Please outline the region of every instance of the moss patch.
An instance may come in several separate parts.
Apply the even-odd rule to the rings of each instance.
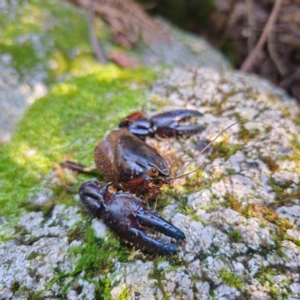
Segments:
[[[279,166],[276,162],[275,160],[268,156],[264,156],[260,157],[260,159],[261,160],[267,165],[270,170],[270,171],[275,172],[279,171],[280,167]]]
[[[129,250],[127,250],[125,246],[121,246],[120,241],[111,234],[110,233],[106,239],[95,237],[94,231],[91,227],[87,227],[85,235],[84,240],[86,244],[77,247],[72,249],[71,253],[75,255],[81,254],[81,256],[76,265],[75,269],[73,273],[75,274],[79,274],[83,271],[85,271],[85,278],[91,278],[98,274],[107,274],[113,270],[114,264],[111,258],[117,258],[121,262],[127,261],[127,259],[130,254]]]
[[[226,284],[231,287],[234,287],[240,291],[244,284],[241,277],[236,275],[232,273],[226,269],[225,268],[221,270],[219,274],[220,279]]]
[[[99,67],[92,73],[57,85],[43,98],[30,107],[23,120],[19,124],[15,135],[10,145],[0,146],[0,183],[1,191],[0,200],[1,210],[0,215],[18,216],[21,210],[20,206],[28,200],[28,196],[40,189],[40,184],[43,179],[53,168],[54,163],[58,163],[68,158],[81,162],[87,165],[93,165],[93,151],[97,142],[104,137],[107,131],[116,127],[121,118],[133,111],[139,109],[146,100],[144,93],[145,84],[150,83],[154,77],[154,73],[147,69],[136,71],[121,70],[112,66],[107,67]],[[133,81],[138,87],[132,88]]]
[[[220,158],[221,157],[225,159],[223,160],[226,160],[231,156],[235,154],[242,146],[238,144],[233,145],[229,145],[228,141],[220,141],[222,142],[214,143],[212,145],[212,149],[213,149],[212,153],[209,157],[210,160],[212,160],[216,158]]]
[[[111,295],[110,292],[112,288],[110,279],[109,279],[107,275],[105,275],[104,278],[99,280],[96,285],[95,298],[98,299],[105,299],[109,300],[111,299]]]
[[[10,65],[16,69],[21,76],[28,75],[31,71],[45,73],[47,82],[52,83],[61,78],[62,74],[70,73],[76,75],[85,73],[96,65],[88,34],[87,13],[85,10],[81,10],[67,2],[55,0],[28,0],[24,1],[6,1],[4,8],[0,12],[0,54],[9,54],[11,58]],[[96,20],[96,32],[102,43],[106,43],[108,39],[108,31],[101,21]]]
[[[273,277],[274,275],[275,277],[278,273],[278,266],[275,267],[271,266],[266,266],[268,267],[263,267],[258,271],[256,275],[256,279],[268,290],[268,292],[272,299],[287,299],[289,295],[291,295],[292,294],[289,287],[290,283],[289,280],[284,281],[285,289],[281,288],[280,291],[274,282]],[[284,275],[286,273],[286,269],[281,267],[281,271]]]
[[[228,233],[229,240],[233,242],[238,243],[243,241],[243,238],[241,232],[237,230],[232,230],[232,231]]]
[[[104,238],[97,238],[91,226],[87,226],[84,231],[84,244],[75,247],[70,249],[70,255],[79,257],[72,272],[62,272],[57,269],[56,274],[48,284],[47,289],[50,289],[54,284],[58,282],[62,288],[63,293],[66,293],[72,285],[76,285],[79,278],[84,277],[84,279],[94,283],[96,287],[96,291],[97,299],[110,299],[111,283],[108,274],[114,270],[114,260],[116,259],[120,262],[127,262],[130,255],[130,251],[126,247],[121,245],[120,241],[112,233],[108,233]],[[99,280],[95,279],[95,276],[99,278]]]

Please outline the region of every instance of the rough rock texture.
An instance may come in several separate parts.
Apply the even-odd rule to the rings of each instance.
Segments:
[[[1,263],[0,272],[0,299],[11,299],[17,297],[28,297],[28,292],[20,293],[16,296],[13,291],[21,287],[36,294],[41,290],[44,297],[60,297],[61,293],[59,285],[54,283],[49,291],[47,287],[50,282],[54,277],[56,268],[62,271],[72,271],[74,264],[74,258],[69,257],[68,250],[73,247],[78,245],[82,242],[76,240],[70,243],[68,240],[67,232],[78,222],[82,222],[82,218],[78,211],[78,207],[71,207],[67,208],[58,204],[53,210],[50,218],[46,220],[43,216],[42,212],[33,212],[26,214],[19,220],[18,227],[18,232],[14,232],[15,240],[4,244],[0,245],[0,259]]]
[[[19,226],[24,229],[17,234],[17,238],[1,245],[0,256],[0,298],[14,298],[14,287],[18,285],[50,297],[65,295],[68,299],[92,299],[98,293],[97,282],[105,275],[107,287],[99,288],[102,295],[106,290],[106,299],[166,299],[238,299],[300,299],[300,250],[299,246],[300,232],[300,201],[299,138],[300,128],[297,124],[299,110],[295,103],[280,90],[260,78],[230,71],[219,72],[208,67],[188,70],[180,69],[168,70],[163,77],[154,84],[150,98],[168,103],[163,109],[180,108],[198,109],[205,115],[197,121],[207,127],[202,133],[187,139],[164,141],[149,140],[150,143],[160,148],[167,162],[179,169],[182,163],[195,159],[188,170],[198,169],[197,176],[191,174],[174,182],[171,194],[164,194],[171,203],[159,212],[175,225],[183,230],[187,238],[177,257],[154,258],[133,253],[127,263],[112,257],[113,269],[104,275],[87,279],[83,276],[78,281],[79,289],[65,288],[59,280],[48,291],[46,283],[58,272],[70,272],[78,258],[68,255],[68,248],[83,243],[79,237],[70,243],[67,236],[77,222],[81,221],[81,213],[74,207],[55,206],[49,216],[36,212],[27,213],[20,219]],[[240,121],[218,136],[211,146],[208,153],[199,153],[203,139],[213,140],[224,128]],[[92,225],[97,236],[103,236],[107,229],[98,221],[93,221]],[[19,290],[16,295],[27,296]]]
[[[47,89],[45,85],[43,75],[41,79],[34,78],[36,79],[31,78],[30,83],[20,79],[19,74],[12,68],[1,64],[5,57],[10,57],[7,55],[0,55],[0,142],[7,142],[10,140],[16,124],[21,118],[26,108],[38,98],[44,96]]]
[[[165,189],[158,201],[159,213],[183,230],[187,237],[186,242],[179,245],[181,250],[178,255],[167,257],[148,256],[117,242],[108,233],[107,227],[99,220],[88,221],[86,214],[80,207],[78,194],[68,205],[53,205],[53,200],[64,198],[65,188],[69,188],[76,179],[73,173],[58,169],[43,180],[39,192],[30,195],[28,208],[32,211],[23,214],[16,225],[6,218],[0,218],[0,237],[3,242],[0,246],[0,299],[146,299],[300,299],[300,172],[299,109],[293,99],[286,96],[284,92],[258,77],[227,70],[227,61],[203,42],[174,31],[175,46],[166,45],[162,48],[144,49],[139,58],[151,66],[164,63],[179,67],[165,72],[153,85],[147,109],[150,115],[160,110],[179,108],[197,109],[205,115],[196,122],[207,127],[200,134],[187,138],[167,141],[147,140],[159,149],[172,169],[173,174],[193,159],[184,172],[197,171],[175,181],[170,189]],[[46,91],[44,70],[31,69],[32,83],[21,77],[11,65],[11,55],[1,53],[0,61],[0,136],[8,141],[13,126],[24,110],[35,92],[37,97]],[[1,11],[7,13],[9,5],[19,5],[16,1],[0,3]],[[37,34],[28,39],[42,52],[40,40]],[[82,237],[85,228],[94,230],[93,235]],[[214,141],[204,152],[200,152],[209,139]],[[104,245],[114,245],[107,250]],[[21,44],[24,39],[16,38]],[[112,252],[118,246],[118,253]],[[170,242],[169,237],[161,237]]]

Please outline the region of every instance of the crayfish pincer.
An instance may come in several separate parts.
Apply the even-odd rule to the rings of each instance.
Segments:
[[[183,136],[190,135],[203,131],[206,127],[199,125],[182,125],[181,122],[189,120],[193,117],[200,117],[203,115],[199,111],[183,109],[179,109],[161,113],[154,116],[149,119],[141,112],[135,112],[126,117],[120,122],[119,127],[129,129],[127,130],[141,139],[145,140],[146,136],[154,136],[157,138],[166,138]]]
[[[99,142],[95,149],[95,161],[97,170],[101,173],[105,181],[110,183],[103,186],[96,181],[84,182],[79,191],[82,202],[91,214],[102,219],[108,227],[131,244],[148,253],[171,254],[179,251],[177,247],[157,239],[150,232],[150,228],[177,240],[185,240],[185,235],[180,230],[154,212],[145,208],[141,199],[136,196],[146,199],[158,194],[161,187],[171,182],[169,167],[161,155],[144,141],[147,135],[152,135],[162,138],[195,134],[203,130],[204,126],[194,125],[183,125],[179,122],[188,120],[192,117],[198,117],[203,115],[197,111],[185,110],[175,110],[157,115],[149,119],[144,118],[144,114],[136,112],[125,118],[120,125],[120,129],[110,132],[106,139]],[[72,162],[64,162],[62,166],[84,172],[95,168],[87,168]],[[123,191],[111,194],[108,190],[109,184],[118,191]]]
[[[118,192],[111,194],[108,190],[109,183],[103,186],[96,181],[92,181],[83,183],[79,191],[82,202],[93,216],[101,218],[105,223],[109,227],[127,242],[146,252],[152,253],[165,254],[178,253],[178,248],[170,244],[155,238],[149,231],[150,227],[153,229],[178,240],[185,240],[185,235],[180,230],[154,212],[145,208],[142,201],[129,193]]]

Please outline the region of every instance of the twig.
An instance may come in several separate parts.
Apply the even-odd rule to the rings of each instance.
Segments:
[[[94,26],[94,0],[90,0],[89,13],[89,35],[91,44],[94,52],[98,61],[104,65],[107,64],[107,60],[104,54],[103,48],[101,46],[96,36],[95,37]]]
[[[246,72],[250,70],[258,54],[261,50],[266,41],[269,34],[278,15],[280,8],[282,0],[276,0],[270,16],[264,29],[261,36],[260,37],[258,42],[253,50],[248,56],[243,63],[241,67],[241,70]]]

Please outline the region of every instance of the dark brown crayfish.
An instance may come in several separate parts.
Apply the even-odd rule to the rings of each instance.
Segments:
[[[202,131],[204,127],[196,125],[181,125],[180,121],[187,120],[193,116],[198,117],[203,114],[192,110],[174,110],[157,115],[147,120],[141,112],[135,112],[121,121],[119,130],[112,131],[105,139],[99,142],[95,149],[95,161],[97,169],[108,183],[104,186],[96,181],[84,182],[79,191],[81,201],[92,215],[100,218],[120,237],[146,252],[150,253],[167,254],[175,253],[179,251],[177,247],[155,238],[148,230],[151,228],[177,240],[185,240],[184,233],[154,212],[145,208],[142,200],[135,196],[148,198],[158,193],[161,186],[170,182],[170,171],[163,157],[153,148],[144,142],[146,136],[150,135],[162,138],[189,135]],[[86,170],[81,165],[65,161],[62,165],[80,171]],[[109,185],[122,192],[111,193],[108,189]]]

